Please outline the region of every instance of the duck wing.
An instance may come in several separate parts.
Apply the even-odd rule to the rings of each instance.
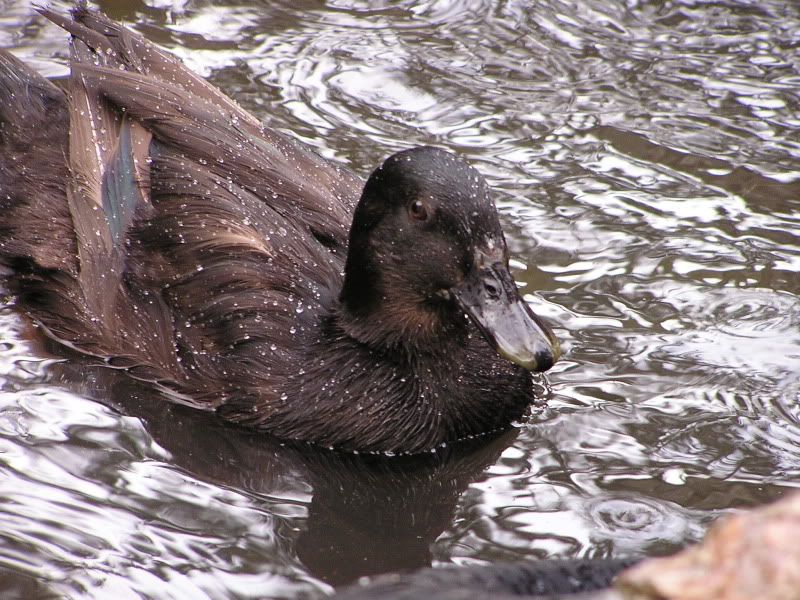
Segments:
[[[203,408],[216,408],[235,393],[276,394],[277,385],[293,367],[292,337],[311,324],[320,307],[339,286],[350,220],[362,185],[358,178],[277,132],[268,129],[215,88],[147,40],[95,12],[79,7],[67,15],[44,9],[40,12],[72,34],[71,75],[65,99],[28,71],[19,71],[53,97],[62,133],[47,162],[41,163],[50,186],[44,191],[22,184],[0,227],[13,248],[0,241],[0,255],[21,275],[16,286],[22,303],[52,336],[86,354],[96,355],[142,379],[158,382],[177,400]],[[36,212],[59,225],[56,236],[44,237],[44,253],[24,219]],[[19,131],[16,140],[27,145],[18,155],[26,163],[40,149]],[[47,122],[47,113],[25,116],[26,120]],[[0,168],[0,183],[13,181]],[[9,111],[0,121],[17,118]],[[51,256],[66,256],[61,263]]]
[[[331,163],[279,132],[263,127],[258,120],[206,81],[189,70],[175,57],[161,50],[149,41],[98,13],[79,6],[68,16],[43,8],[40,12],[73,35],[72,80],[81,79],[96,90],[97,94],[113,103],[118,111],[128,111],[133,118],[142,122],[160,139],[193,157],[210,162],[210,170],[225,176],[236,175],[238,181],[269,199],[269,205],[295,223],[301,223],[331,247],[345,247],[353,211],[363,183],[348,170]]]

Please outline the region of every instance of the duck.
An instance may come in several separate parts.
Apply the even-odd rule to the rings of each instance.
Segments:
[[[80,4],[67,13],[38,7],[41,14],[70,33],[70,76],[58,87],[6,51],[0,52],[0,257],[5,283],[20,309],[65,350],[154,386],[165,399],[217,414],[223,419],[283,439],[351,452],[413,454],[506,428],[523,417],[534,399],[532,373],[548,370],[559,359],[559,345],[551,327],[522,300],[509,269],[509,252],[487,182],[475,169],[449,150],[428,146],[407,148],[388,157],[364,181],[347,168],[319,156],[313,149],[265,125],[169,53],[101,13]]]

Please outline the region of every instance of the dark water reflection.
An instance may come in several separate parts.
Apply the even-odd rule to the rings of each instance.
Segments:
[[[407,2],[211,2],[199,0],[101,1],[100,6],[175,52],[261,118],[364,174],[389,152],[424,142],[444,145],[465,154],[493,183],[526,298],[557,326],[566,354],[541,387],[547,405],[513,433],[434,456],[402,461],[340,456],[285,446],[223,426],[197,414],[156,403],[143,391],[102,373],[56,363],[10,307],[0,314],[0,589],[10,596],[228,598],[315,596],[361,575],[432,564],[481,562],[504,559],[663,553],[696,539],[721,512],[774,500],[800,480],[800,8],[792,2],[679,1]],[[0,42],[51,76],[65,73],[66,37],[34,16],[27,0],[0,0]]]

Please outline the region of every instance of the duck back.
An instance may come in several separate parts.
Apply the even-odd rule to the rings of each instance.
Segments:
[[[230,99],[148,41],[99,14],[79,7],[69,16],[45,10],[43,14],[72,34],[71,73],[63,92],[7,53],[0,54],[0,181],[3,215],[0,221],[0,260],[16,274],[9,280],[22,305],[53,338],[142,379],[159,383],[175,400],[210,410],[224,404],[235,388],[257,386],[268,396],[272,379],[284,380],[292,363],[291,341],[300,313],[315,314],[340,286],[350,220],[362,185],[357,177],[260,123]],[[253,373],[253,359],[271,366]]]

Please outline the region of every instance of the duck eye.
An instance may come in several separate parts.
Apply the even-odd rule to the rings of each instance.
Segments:
[[[429,212],[428,208],[424,202],[420,200],[415,200],[410,204],[408,209],[409,213],[413,219],[421,221],[426,221],[429,217]]]

